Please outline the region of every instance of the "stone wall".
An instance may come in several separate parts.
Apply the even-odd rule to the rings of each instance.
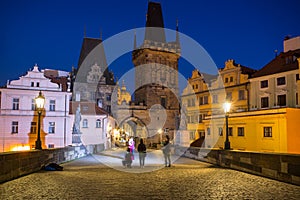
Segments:
[[[24,175],[32,173],[38,171],[45,165],[53,162],[58,164],[69,161],[86,156],[90,153],[95,153],[95,149],[102,149],[95,147],[75,146],[69,147],[52,149],[36,150],[27,151],[21,152],[12,152],[0,153],[0,183],[14,179]]]
[[[230,151],[222,150],[215,150],[195,148],[190,148],[185,152],[185,156],[195,159],[208,162],[214,164],[221,166],[246,172],[282,181],[293,184],[300,185],[300,155],[298,154],[269,153],[259,152]]]

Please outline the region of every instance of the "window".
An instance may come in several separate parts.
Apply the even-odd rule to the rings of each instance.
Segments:
[[[198,84],[197,85],[196,83],[195,88],[198,89]]]
[[[233,129],[234,128],[230,127],[228,129],[228,136],[233,136]]]
[[[51,111],[55,111],[55,100],[50,100],[49,110]]]
[[[31,122],[31,126],[30,131],[31,134],[36,134],[36,128],[37,130],[36,123],[37,122]]]
[[[264,137],[272,137],[272,127],[263,127],[264,135]]]
[[[48,144],[48,148],[54,148],[54,144]]]
[[[12,121],[12,133],[14,134],[18,133],[18,121]]]
[[[194,131],[190,131],[189,135],[190,139],[190,140],[194,140],[195,138],[195,132]]]
[[[263,88],[267,88],[268,86],[268,80],[263,80],[265,81],[261,81],[260,87]]]
[[[243,90],[239,90],[239,100],[245,100],[245,91]]]
[[[50,134],[54,134],[55,132],[55,122],[49,122],[49,126],[48,133]]]
[[[203,105],[203,97],[199,97],[199,105]]]
[[[244,136],[244,127],[238,127],[238,136]]]
[[[218,95],[213,95],[213,103],[218,103]]]
[[[233,77],[230,77],[230,82],[233,82]]]
[[[261,108],[265,108],[269,107],[269,98],[267,97],[262,97],[261,100]]]
[[[277,79],[277,83],[278,87],[280,85],[285,85],[286,84],[285,79],[285,77],[280,77],[278,78]]]
[[[228,83],[228,78],[225,78],[225,83]]]
[[[13,98],[13,108],[11,109],[15,110],[19,110],[19,99],[17,98]]]
[[[208,104],[208,96],[204,96],[203,99],[203,104]]]
[[[219,127],[218,130],[219,136],[223,136],[223,128]]]
[[[107,94],[106,99],[107,101],[111,101],[111,95],[109,94]]]
[[[277,105],[280,106],[286,106],[286,95],[278,95],[277,98]]]
[[[36,87],[39,87],[40,85],[40,83],[38,81],[36,84]]]
[[[296,81],[299,80],[300,80],[299,78],[299,74],[296,74]]]
[[[31,110],[35,110],[36,108],[35,99],[32,99],[31,106]]]
[[[195,99],[192,99],[192,106],[195,106]]]
[[[198,117],[198,122],[201,123],[203,119],[203,118],[202,114],[199,114]]]
[[[87,119],[83,119],[83,128],[87,128],[88,126],[88,120]]]
[[[34,87],[34,82],[31,82],[31,87]]]
[[[207,135],[210,135],[210,128],[207,128]]]
[[[296,93],[296,105],[300,104],[298,102],[298,93]]]
[[[101,128],[101,121],[102,120],[98,119],[96,121],[96,128]]]
[[[232,92],[227,92],[226,97],[227,102],[228,101],[232,101]]]
[[[106,108],[107,112],[109,112],[110,114],[111,110],[111,106],[109,105],[107,105],[107,110]]]

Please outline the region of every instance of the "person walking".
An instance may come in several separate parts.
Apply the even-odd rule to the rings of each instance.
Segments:
[[[140,167],[143,168],[144,168],[146,153],[146,145],[144,143],[142,138],[141,137],[140,142],[138,146],[139,157]]]
[[[170,155],[171,151],[170,146],[170,140],[168,135],[166,135],[166,138],[164,142],[163,143],[162,151],[163,151],[165,162],[165,166],[167,167],[171,167],[171,160]]]

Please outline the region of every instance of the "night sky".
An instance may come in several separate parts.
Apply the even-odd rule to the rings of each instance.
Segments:
[[[1,41],[0,52],[1,57],[0,62],[1,69],[0,78],[0,86],[4,85],[7,80],[13,80],[24,74],[37,63],[42,69],[46,68],[70,71],[72,67],[77,65],[85,27],[87,37],[100,38],[100,31],[104,40],[120,32],[144,26],[148,0],[138,0],[122,1],[118,0],[100,1],[92,1],[88,0],[82,1],[30,0],[24,1],[0,1],[0,20],[1,26],[0,37]],[[211,1],[181,0],[161,0],[163,11],[165,27],[171,29],[176,29],[176,19],[179,19],[179,30],[197,41],[210,55],[219,68],[224,67],[224,62],[229,59],[233,59],[238,63],[258,70],[274,58],[274,50],[283,51],[283,40],[285,36],[300,36],[300,30],[299,22],[300,16],[300,0],[287,0],[283,1],[275,0],[256,0],[252,1],[230,0]],[[131,55],[130,52],[110,66],[117,77],[121,77],[123,73],[132,68]],[[191,69],[181,62],[179,66],[183,74],[187,77],[191,75]]]

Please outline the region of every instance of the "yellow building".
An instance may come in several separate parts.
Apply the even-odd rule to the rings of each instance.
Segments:
[[[279,109],[260,110],[254,111],[230,113],[228,119],[229,135],[229,139],[232,149],[237,150],[268,152],[295,153],[300,153],[300,135],[297,129],[300,123],[300,109],[292,108],[277,108]],[[224,115],[217,115],[209,117],[204,121],[205,127],[211,131],[206,135],[205,146],[211,148],[224,148],[224,144],[226,136],[225,121],[225,116]],[[220,132],[220,128],[225,131]]]
[[[234,60],[227,60],[223,68],[219,70],[219,75],[212,76],[214,75],[201,74],[197,69],[192,72],[192,77],[188,79],[189,84],[184,90],[182,96],[182,103],[187,109],[187,129],[189,132],[191,142],[200,138],[204,140],[206,129],[204,125],[203,120],[209,116],[221,114],[223,113],[223,104],[225,101],[229,101],[233,103],[232,111],[237,112],[245,111],[249,110],[249,82],[248,78],[256,71],[252,69],[235,63]]]

